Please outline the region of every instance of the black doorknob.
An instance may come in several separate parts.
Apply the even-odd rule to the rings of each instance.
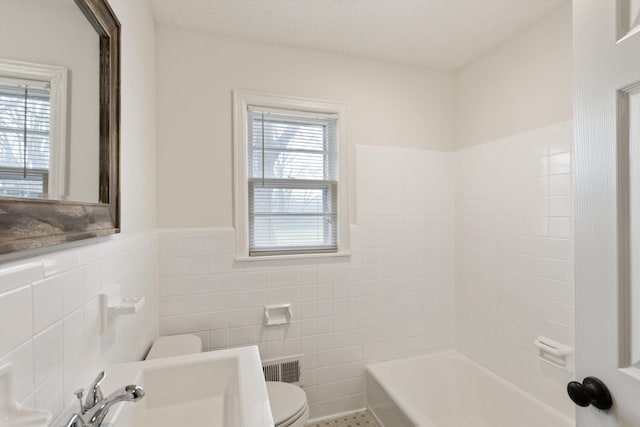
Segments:
[[[612,406],[612,400],[610,392],[604,383],[596,377],[585,377],[582,383],[575,381],[568,383],[567,388],[568,395],[574,403],[580,406],[585,407],[592,405],[601,410],[609,410]]]

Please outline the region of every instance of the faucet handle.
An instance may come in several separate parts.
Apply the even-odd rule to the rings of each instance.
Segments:
[[[80,388],[76,390],[75,389],[74,394],[77,398],[79,402],[81,414],[83,414],[86,412],[83,404],[82,399],[84,391],[84,388]]]
[[[87,427],[87,425],[79,414],[75,413],[69,418],[69,420],[62,426],[67,427]]]
[[[88,392],[84,408],[85,411],[90,409],[94,407],[99,401],[103,400],[103,394],[100,388],[101,383],[105,377],[105,372],[101,371],[94,380]]]

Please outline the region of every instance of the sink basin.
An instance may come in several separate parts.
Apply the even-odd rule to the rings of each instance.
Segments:
[[[145,387],[145,397],[137,403],[122,403],[112,409],[103,425],[115,427],[178,427],[182,426],[223,427],[270,427],[274,426],[257,346],[245,347],[130,363],[108,367],[102,389],[106,393],[128,384],[136,384]]]

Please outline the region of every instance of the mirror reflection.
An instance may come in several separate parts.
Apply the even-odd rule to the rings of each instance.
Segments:
[[[83,202],[98,202],[99,174],[99,36],[73,0],[0,0],[0,197],[65,200]]]
[[[31,83],[16,81],[0,76],[0,195],[14,197],[30,197],[34,198],[45,197],[49,194],[55,194],[53,189],[49,185],[50,147],[51,142],[50,133],[50,92],[46,84]]]

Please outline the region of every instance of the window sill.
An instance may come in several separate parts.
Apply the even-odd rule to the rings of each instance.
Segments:
[[[236,256],[235,259],[236,262],[246,262],[263,261],[282,260],[323,258],[344,257],[350,257],[352,252],[344,251],[332,253],[303,254],[279,255],[250,257],[248,256]]]

